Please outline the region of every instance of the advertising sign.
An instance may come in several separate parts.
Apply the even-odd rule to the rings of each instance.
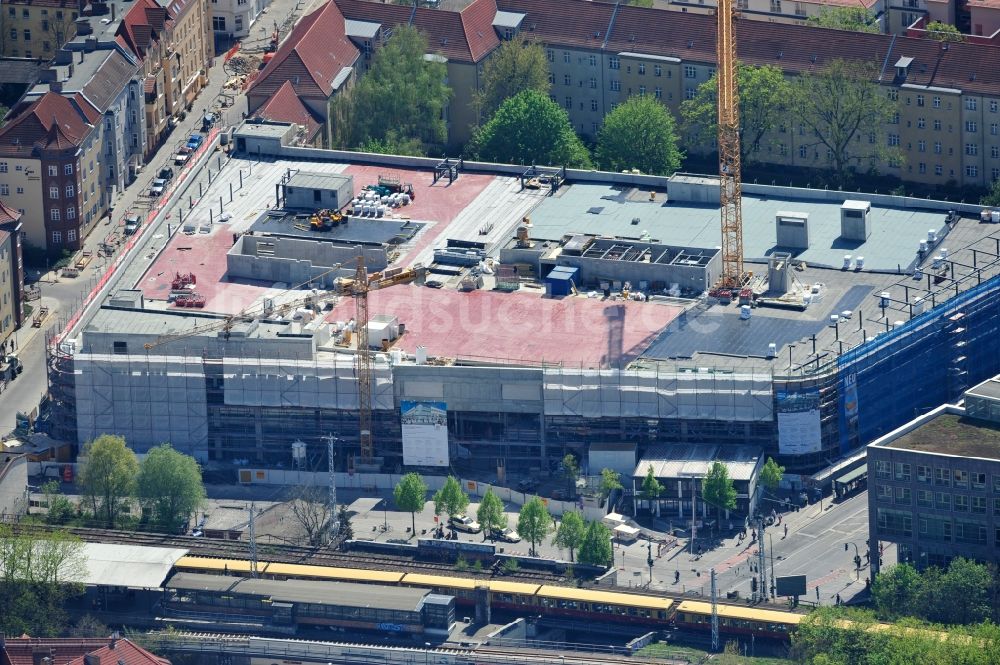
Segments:
[[[400,402],[403,451],[403,463],[407,466],[449,466],[447,415],[447,406],[445,402],[411,401],[404,400]]]
[[[818,388],[809,388],[796,391],[776,391],[776,406],[779,442],[779,452],[784,455],[799,455],[819,451],[821,447],[820,396]]]

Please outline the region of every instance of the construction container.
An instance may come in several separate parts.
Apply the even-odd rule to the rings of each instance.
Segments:
[[[563,266],[556,266],[545,279],[546,290],[552,297],[558,297],[571,295],[575,287],[575,283],[578,278],[579,269],[575,267]]]

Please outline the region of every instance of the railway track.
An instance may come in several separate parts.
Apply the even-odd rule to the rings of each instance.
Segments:
[[[445,574],[456,577],[480,578],[472,571],[458,571],[454,564],[417,560],[407,557],[375,552],[332,551],[328,549],[282,544],[258,544],[257,555],[261,561],[401,572],[426,572],[430,574]],[[227,541],[179,535],[144,532],[129,532],[111,529],[84,527],[65,527],[84,542],[107,543],[188,549],[192,555],[214,558],[249,559],[249,544],[242,541]],[[544,571],[503,571],[505,580],[550,584],[559,584],[565,581],[563,577]],[[16,533],[50,532],[59,529],[50,525],[16,524],[12,526]]]

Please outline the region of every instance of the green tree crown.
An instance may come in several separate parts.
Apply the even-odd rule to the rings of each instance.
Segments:
[[[679,169],[684,156],[678,146],[678,139],[674,119],[665,106],[649,95],[633,96],[606,115],[603,126],[598,135],[596,158],[604,170],[618,171],[635,168],[646,174],[670,175]]]
[[[517,530],[520,536],[530,542],[532,555],[534,555],[536,544],[542,542],[551,528],[551,518],[544,503],[536,496],[529,500],[522,508],[519,514]]]
[[[553,541],[557,547],[568,549],[570,553],[570,560],[574,561],[574,551],[582,544],[586,531],[586,526],[582,515],[576,511],[569,511],[563,514],[563,515]]]

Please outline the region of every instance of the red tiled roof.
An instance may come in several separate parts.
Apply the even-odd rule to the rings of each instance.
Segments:
[[[874,63],[880,70],[886,62],[883,81],[890,82],[895,74],[894,64],[901,56],[914,58],[905,83],[958,89],[983,94],[1000,95],[1000,47],[965,43],[951,43],[945,51],[937,41],[881,34],[871,34],[752,20],[738,20],[736,26],[738,58],[743,62],[755,65],[775,65],[790,73],[816,71],[837,57]],[[527,14],[521,29],[526,36],[556,47],[562,44],[600,49],[605,38],[608,53],[631,52],[674,57],[689,61],[715,63],[715,17],[711,16],[629,6],[620,6],[608,38],[604,36],[615,6],[583,0],[562,0],[558,3],[529,0],[498,0],[499,9]],[[603,32],[600,40],[593,36],[598,29]]]
[[[0,154],[13,157],[29,157],[37,144],[44,147],[50,146],[60,149],[78,145],[89,130],[89,126],[77,108],[68,98],[53,92],[48,92],[32,103],[23,103],[11,111],[11,118],[4,127],[0,129]]]
[[[140,57],[144,57],[150,45],[156,40],[163,29],[167,18],[167,10],[162,7],[154,0],[137,0],[123,16],[116,33],[116,37],[123,39],[130,50]]]
[[[269,96],[273,95],[286,81],[291,81],[297,94],[306,97],[330,97],[333,92],[332,83],[343,68],[352,66],[359,57],[359,51],[346,36],[344,17],[335,3],[331,0],[301,20],[295,27],[251,86],[248,92]]]
[[[314,137],[319,129],[321,124],[304,105],[295,92],[291,82],[287,81],[255,112],[256,116],[267,120],[294,123],[304,126],[310,139]]]
[[[16,221],[21,218],[21,214],[18,210],[10,208],[0,199],[0,224],[4,224]]]
[[[65,638],[22,638],[5,639],[5,646],[0,652],[0,665],[38,665],[41,658],[47,657],[52,658],[52,665],[84,665],[84,656],[89,655],[96,657],[100,665],[118,665],[121,661],[126,665],[170,665],[170,661],[158,657],[126,639]]]
[[[423,8],[414,9],[408,6],[370,2],[366,0],[335,0],[347,19],[372,21],[380,23],[387,27],[406,24],[415,26],[428,37],[429,51],[439,53],[450,60],[462,62],[478,62],[499,45],[499,40],[492,26],[492,22],[496,12],[496,0],[475,0],[460,12]]]

